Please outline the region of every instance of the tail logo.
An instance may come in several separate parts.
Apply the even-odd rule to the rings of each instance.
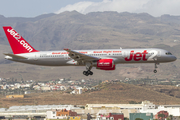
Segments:
[[[21,40],[22,37],[15,31],[14,30],[14,29],[9,30],[8,28],[7,31],[8,32],[21,44],[26,50],[30,52],[34,50],[30,47],[32,46],[27,45],[29,44],[27,43],[23,40]]]

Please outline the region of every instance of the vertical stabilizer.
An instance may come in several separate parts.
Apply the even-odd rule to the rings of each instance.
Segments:
[[[14,54],[28,53],[35,52],[39,52],[33,48],[25,39],[21,36],[10,26],[4,26],[3,28],[8,40],[12,50]]]

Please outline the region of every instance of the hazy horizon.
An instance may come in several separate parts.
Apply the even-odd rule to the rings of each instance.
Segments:
[[[14,1],[10,0],[3,1],[5,0],[0,0],[1,4],[0,5],[0,15],[2,15],[6,17],[35,17],[44,14],[54,13],[58,14],[63,12],[66,11],[71,11],[75,10],[83,14],[86,14],[92,12],[115,11],[121,13],[121,12],[140,13],[147,13],[155,17],[157,17],[162,15],[167,14],[178,16],[180,15],[180,1],[174,0],[135,0],[137,1],[131,0],[70,0],[66,1],[60,0],[52,0],[54,1],[46,0],[32,0],[30,1],[18,0]]]

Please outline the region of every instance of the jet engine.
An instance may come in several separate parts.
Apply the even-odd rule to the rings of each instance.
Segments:
[[[97,64],[96,69],[105,70],[115,70],[115,65],[113,59],[101,59],[97,61]]]

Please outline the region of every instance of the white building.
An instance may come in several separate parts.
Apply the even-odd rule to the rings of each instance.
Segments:
[[[60,90],[66,90],[68,89],[64,86],[60,86]]]
[[[77,89],[79,93],[77,94],[82,94],[82,87],[81,87],[77,88]]]
[[[51,110],[53,111],[48,111],[46,112],[47,116],[47,119],[67,119],[67,116],[56,116],[56,110]]]
[[[69,94],[82,94],[82,87],[77,87],[79,88],[75,88],[75,90],[74,90]]]
[[[47,119],[57,119],[56,115],[56,111],[48,111],[46,112],[47,116]]]
[[[134,109],[138,110],[147,109],[155,109],[155,104],[154,104],[149,101],[142,101],[142,104],[86,104],[85,109],[91,110],[92,109],[116,109],[114,108],[119,109]]]
[[[21,84],[21,88],[25,88],[26,87],[27,88],[31,86],[31,84]]]
[[[153,115],[155,115],[160,111],[166,111],[170,114],[168,115],[179,116],[180,116],[180,107],[167,107],[167,108],[164,106],[160,106],[156,109],[148,109],[146,108],[139,111],[142,113],[153,113]]]
[[[39,111],[43,112],[59,109],[74,110],[78,109],[76,110],[80,110],[83,108],[75,107],[73,106],[75,105],[39,105],[33,106],[35,105],[29,106],[31,105],[27,105],[25,106],[14,106],[8,107],[10,108],[5,111],[8,112],[15,112],[13,111],[18,112],[24,112],[22,111],[28,112],[37,111],[35,112]]]
[[[50,90],[52,89],[48,86],[43,86],[42,85],[41,90],[48,91],[46,90]]]
[[[5,85],[4,84],[3,89],[8,89],[9,87],[9,85]]]

